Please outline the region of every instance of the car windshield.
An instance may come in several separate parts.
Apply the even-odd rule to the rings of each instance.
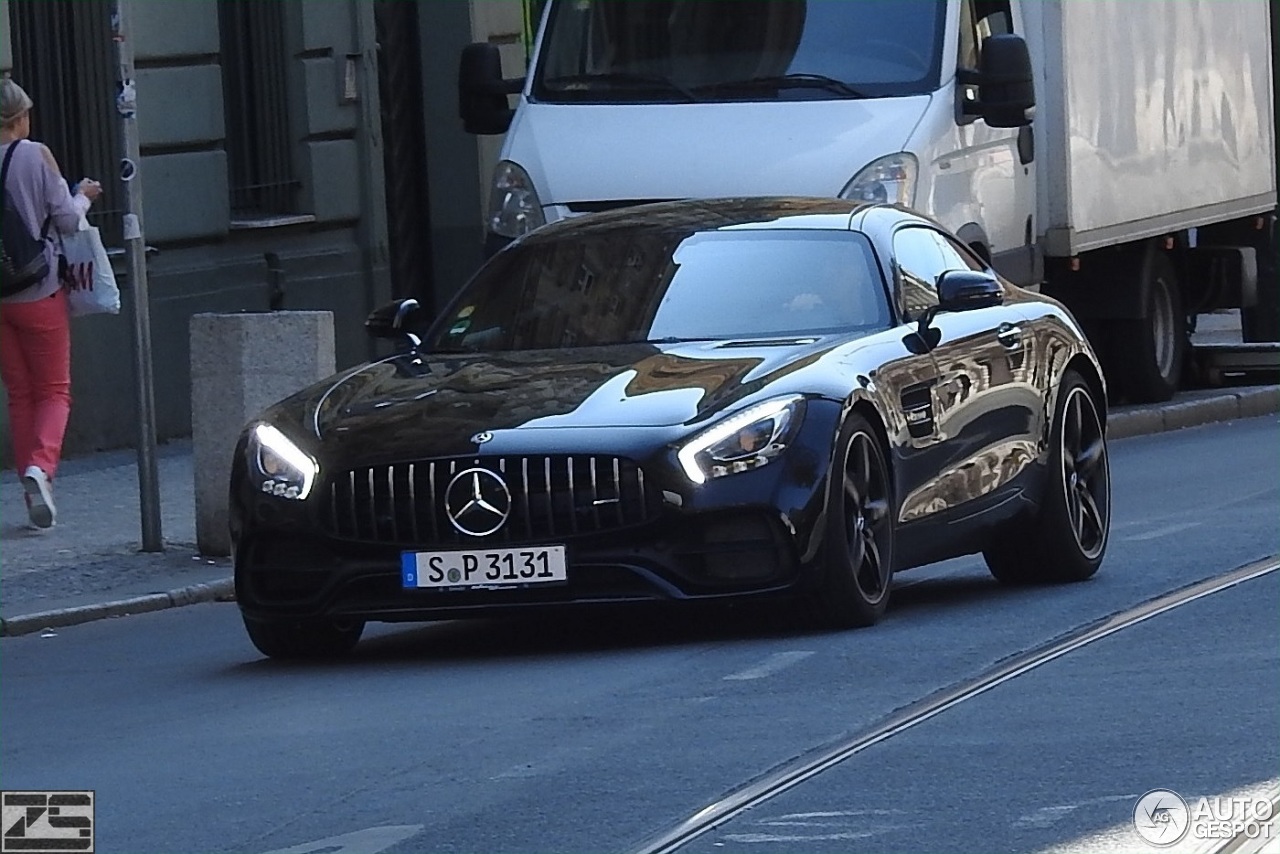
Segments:
[[[851,232],[814,230],[670,231],[630,228],[517,242],[494,258],[474,276],[431,332],[426,346],[437,352],[514,350],[822,334],[884,328],[890,320],[886,292],[865,236]]]
[[[928,93],[939,84],[942,22],[946,4],[940,0],[737,0],[731,3],[706,0],[554,0],[541,48],[532,91],[535,100],[554,102],[667,102],[880,97]]]

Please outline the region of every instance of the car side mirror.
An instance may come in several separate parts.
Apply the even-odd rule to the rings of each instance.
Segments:
[[[421,306],[417,300],[410,298],[390,302],[375,309],[369,314],[365,322],[366,333],[372,338],[405,339],[411,347],[416,349],[421,343],[421,339],[407,328],[411,315],[420,310]]]
[[[996,128],[1022,127],[1031,124],[1036,103],[1033,72],[1029,51],[1025,40],[1014,34],[995,34],[984,39],[981,49],[980,67],[977,71],[961,69],[958,78],[960,84],[977,85],[977,100],[964,104],[964,114],[982,117],[989,126]]]
[[[918,316],[916,336],[927,351],[938,347],[942,332],[931,324],[940,312],[957,312],[999,305],[1003,302],[1003,290],[998,279],[989,273],[970,270],[951,270],[943,273],[938,279],[936,285],[939,298],[938,304],[927,309]]]
[[[939,299],[938,309],[942,311],[957,312],[998,305],[1003,302],[1003,290],[997,278],[986,272],[967,270],[952,270],[943,273],[939,278],[937,284]]]
[[[492,135],[506,133],[515,112],[509,107],[507,96],[523,89],[523,79],[507,80],[502,77],[500,52],[497,46],[489,43],[475,43],[464,46],[461,54],[458,76],[459,114],[467,134]]]

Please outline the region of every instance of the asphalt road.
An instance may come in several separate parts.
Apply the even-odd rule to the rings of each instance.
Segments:
[[[966,559],[904,574],[886,621],[869,631],[804,633],[764,610],[600,613],[572,619],[375,627],[350,659],[334,666],[290,667],[260,660],[244,637],[233,605],[195,606],[0,641],[0,785],[5,789],[94,789],[99,851],[372,854],[378,852],[631,851],[661,830],[789,761],[848,739],[909,704],[1089,623],[1280,550],[1280,422],[1274,416],[1112,443],[1115,517],[1108,560],[1094,581],[1066,587],[1008,591],[990,580],[978,559]],[[871,748],[690,842],[683,851],[1037,850],[1115,831],[1133,811],[1133,795],[1160,787],[1214,795],[1272,780],[1280,768],[1279,572],[1205,597],[1047,663]]]

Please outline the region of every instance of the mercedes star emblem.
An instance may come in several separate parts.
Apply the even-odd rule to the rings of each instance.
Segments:
[[[512,498],[508,487],[498,474],[483,468],[473,467],[458,473],[450,482],[446,489],[444,498],[446,515],[453,526],[460,532],[469,536],[480,537],[488,536],[500,529],[510,515]]]
[[[475,434],[471,437],[471,442],[477,444],[484,444],[490,441],[494,438],[493,434],[489,431],[483,431]]]

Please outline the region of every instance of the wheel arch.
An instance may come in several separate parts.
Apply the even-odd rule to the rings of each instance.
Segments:
[[[871,427],[879,443],[889,470],[889,480],[892,485],[895,505],[903,492],[904,485],[900,481],[900,469],[895,463],[894,447],[889,439],[889,433],[883,416],[878,407],[869,399],[861,398],[854,401],[848,411],[861,415]],[[895,506],[892,511],[896,519],[899,507]]]
[[[871,401],[864,398],[855,400],[850,407],[849,411],[862,415],[872,427],[886,455],[886,460],[892,473],[894,469],[891,448],[888,438],[888,432],[881,414],[876,406]]]
[[[1078,353],[1068,361],[1064,369],[1064,376],[1067,371],[1074,371],[1082,377],[1094,398],[1104,430],[1107,423],[1108,411],[1105,382],[1095,363],[1083,353]]]

